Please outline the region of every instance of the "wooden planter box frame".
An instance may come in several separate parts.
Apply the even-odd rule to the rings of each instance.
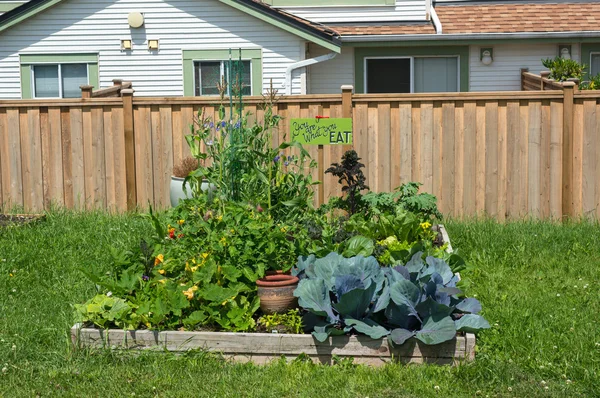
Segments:
[[[31,225],[41,221],[43,221],[47,218],[45,214],[14,214],[0,213],[0,215],[4,216],[15,217],[25,217],[29,218],[25,221],[21,222],[15,222],[11,225],[17,226],[20,226]],[[7,226],[1,226],[0,224],[0,228],[5,227]]]
[[[71,337],[74,348],[100,348],[181,352],[198,349],[218,353],[235,362],[263,364],[284,357],[289,360],[305,354],[315,363],[332,364],[334,357],[343,358],[354,358],[354,363],[375,366],[381,366],[389,362],[416,363],[455,364],[462,361],[472,361],[475,357],[475,335],[470,333],[459,333],[453,340],[434,346],[426,345],[416,339],[412,339],[401,346],[391,346],[386,338],[372,339],[367,336],[332,336],[325,342],[321,343],[314,339],[311,334],[286,334],[172,331],[101,329],[76,324],[71,329]],[[448,245],[446,251],[452,254],[453,250],[445,226],[437,225],[444,241]]]
[[[75,348],[100,348],[181,352],[198,349],[222,354],[226,359],[244,363],[250,361],[261,365],[282,357],[293,359],[304,354],[317,363],[332,364],[334,357],[355,359],[353,363],[380,366],[390,362],[414,363],[456,364],[461,361],[472,361],[475,355],[475,334],[458,334],[453,340],[434,346],[428,346],[413,338],[401,346],[390,347],[387,338],[373,339],[366,336],[333,336],[323,343],[319,342],[310,334],[286,334],[209,332],[169,331],[101,329],[84,327],[79,323],[71,328],[71,339]]]

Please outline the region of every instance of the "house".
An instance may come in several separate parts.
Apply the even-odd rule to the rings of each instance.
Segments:
[[[216,95],[216,82],[227,75],[228,58],[240,59],[245,94],[259,95],[273,83],[280,93],[293,94],[337,93],[343,84],[353,84],[357,93],[487,91],[520,89],[520,68],[528,68],[535,73],[543,69],[541,59],[559,55],[587,63],[594,74],[600,72],[600,1],[529,1],[411,0],[206,0],[32,0],[25,2],[0,0],[0,50],[0,99],[78,97],[80,85],[89,84],[97,88],[110,86],[115,78],[131,81],[138,96]]]

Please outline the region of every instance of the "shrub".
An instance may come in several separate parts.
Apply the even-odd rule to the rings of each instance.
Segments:
[[[566,81],[571,78],[581,79],[587,66],[584,64],[580,64],[576,61],[571,59],[566,59],[559,57],[552,59],[546,59],[542,60],[542,65],[550,70],[550,78],[560,82]]]
[[[173,176],[181,178],[187,177],[190,173],[198,168],[199,164],[198,158],[190,157],[184,157],[178,164],[174,166],[173,171]]]
[[[579,86],[580,90],[600,90],[600,73],[596,75],[592,77],[591,77],[589,81],[585,81]]]

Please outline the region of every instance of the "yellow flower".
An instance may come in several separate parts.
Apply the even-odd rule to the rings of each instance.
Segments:
[[[432,224],[427,221],[422,223],[421,222],[420,227],[425,230],[426,230],[430,228]]]
[[[232,228],[230,231],[231,234],[234,234],[235,232],[234,228],[233,230]]]
[[[158,272],[159,274],[164,275],[166,271],[164,269],[160,269]]]
[[[175,228],[174,227],[170,227],[168,230],[169,233],[171,233],[175,232]]]
[[[164,279],[162,279],[157,282],[164,284],[165,284],[166,280]]]
[[[209,255],[210,254],[205,252],[201,254],[201,256],[205,261],[208,257]]]
[[[181,225],[186,221],[184,219],[180,219],[179,221],[178,219],[178,224]]]
[[[9,276],[11,277],[15,276],[11,273],[9,273]]]
[[[189,300],[193,299],[194,295],[194,292],[190,289],[183,291],[183,293],[186,297]]]
[[[191,267],[191,271],[192,273],[196,271],[198,268],[198,266],[193,266],[195,267]]]
[[[192,292],[193,291],[197,291],[198,290],[198,286],[195,286],[195,285],[191,287]]]
[[[280,227],[280,231],[283,233],[286,233],[287,232],[287,228],[286,227],[282,227],[281,229]]]
[[[155,259],[155,261],[154,265],[156,266],[164,261],[164,256],[163,254],[159,254]]]
[[[220,240],[220,242],[224,247],[227,243],[226,238],[224,237],[223,236]]]
[[[216,217],[217,221],[221,221],[223,217],[221,216],[223,215],[220,215]]]

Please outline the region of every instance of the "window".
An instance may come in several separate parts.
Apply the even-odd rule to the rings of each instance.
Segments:
[[[218,85],[224,80],[227,84],[230,78],[235,86],[239,78],[242,88],[242,95],[252,95],[252,80],[251,61],[231,61],[232,71],[229,70],[230,61],[198,61],[194,62],[194,92],[196,96],[207,95],[219,95]],[[229,91],[226,95],[230,95]]]
[[[590,66],[590,74],[591,76],[595,76],[600,73],[600,53],[591,53],[590,60],[591,65]]]
[[[231,75],[231,79],[235,82],[237,75],[242,79],[242,94],[256,96],[261,95],[263,88],[262,61],[262,50],[258,48],[237,50],[221,49],[199,50],[183,50],[183,88],[184,96],[218,95],[217,83]],[[232,59],[233,69],[230,74],[228,67],[230,58]]]
[[[99,85],[98,72],[98,54],[21,54],[20,59],[22,99],[39,98],[81,98],[80,85],[90,85],[98,89]]]
[[[80,85],[88,85],[88,71],[87,64],[67,64],[45,65],[32,65],[32,77],[34,89],[33,90],[35,98],[76,98],[81,96]]]
[[[450,92],[459,91],[459,65],[458,56],[450,57],[409,57],[383,58],[365,58],[366,79],[365,87],[366,93],[401,93]]]

